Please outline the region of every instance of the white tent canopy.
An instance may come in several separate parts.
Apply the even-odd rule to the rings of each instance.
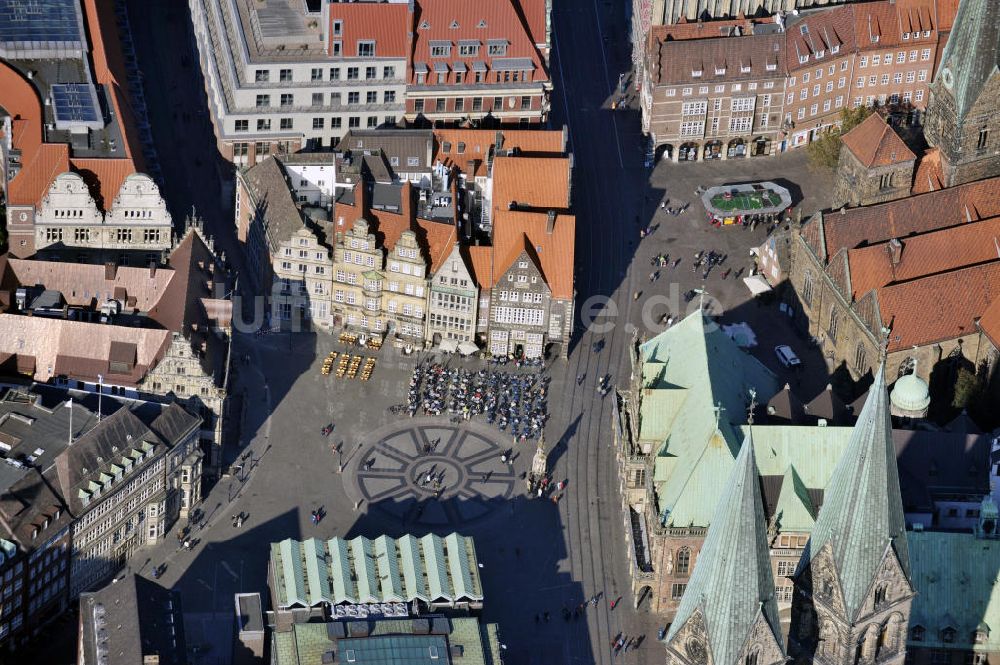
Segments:
[[[461,354],[466,356],[474,354],[478,351],[478,347],[473,343],[469,341],[463,341],[459,343],[457,349]]]
[[[742,279],[754,297],[756,296],[772,290],[770,286],[762,275],[758,274],[742,278]]]
[[[458,342],[453,339],[442,339],[438,347],[442,352],[453,353],[458,350]]]

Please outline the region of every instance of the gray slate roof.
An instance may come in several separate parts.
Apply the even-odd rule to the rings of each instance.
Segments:
[[[831,544],[833,557],[842,588],[848,619],[855,617],[887,549],[891,545],[908,580],[910,575],[904,515],[889,410],[883,363],[878,369],[866,403],[853,430],[850,443],[834,471],[824,497],[824,501],[808,544],[799,563],[799,572],[803,571],[827,543]]]
[[[760,612],[764,613],[779,646],[783,646],[770,561],[766,524],[753,447],[752,433],[748,432],[727,483],[727,489],[721,496],[693,573],[667,637],[668,643],[700,607],[708,630],[712,662],[723,664],[736,663],[741,650],[749,635]]]
[[[937,75],[940,79],[945,66],[949,68],[954,78],[952,90],[959,118],[962,119],[975,103],[986,83],[1000,64],[1000,3],[995,0],[961,0],[952,31],[948,39]]]
[[[255,204],[264,210],[266,222],[266,234],[269,250],[273,254],[278,248],[281,242],[289,239],[293,233],[304,226],[302,215],[295,203],[283,166],[276,157],[271,156],[247,171],[244,177],[252,193]]]

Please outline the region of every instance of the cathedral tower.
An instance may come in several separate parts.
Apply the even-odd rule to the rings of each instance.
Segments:
[[[961,0],[953,28],[942,56],[939,69],[930,87],[930,94],[924,125],[925,136],[929,144],[940,151],[944,184],[948,187],[1000,174],[1000,61],[1000,3],[995,0]]]
[[[774,590],[765,519],[751,433],[748,433],[714,514],[692,575],[666,639],[667,665],[779,665],[786,661]]]
[[[795,662],[847,665],[877,662],[895,665],[903,663],[911,601],[913,596],[903,512],[883,364],[878,369],[848,446],[833,473],[812,534],[796,572],[789,651]]]

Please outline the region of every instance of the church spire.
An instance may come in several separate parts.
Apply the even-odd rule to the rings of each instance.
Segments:
[[[909,581],[909,566],[904,513],[901,498],[885,378],[885,363],[883,358],[856,424],[849,443],[832,475],[810,540],[799,564],[799,573],[810,567],[828,546],[843,601],[844,618],[850,623],[856,619],[884,559],[890,553],[894,555],[903,576]]]
[[[704,656],[710,653],[712,663],[727,664],[742,662],[748,655],[756,654],[752,661],[764,665],[785,662],[784,649],[775,596],[765,518],[751,433],[749,431],[727,482],[727,488],[718,504],[692,575],[666,639],[668,649],[680,662],[694,663],[705,662]]]
[[[958,122],[963,120],[976,102],[1000,62],[1000,4],[993,0],[961,0],[954,23],[941,59],[941,64],[934,82],[940,83],[953,98]]]

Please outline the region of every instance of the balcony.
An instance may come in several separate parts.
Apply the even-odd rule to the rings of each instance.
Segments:
[[[649,538],[643,514],[629,506],[629,513],[631,529],[632,557],[638,577],[642,579],[652,579],[654,572],[650,557]]]

